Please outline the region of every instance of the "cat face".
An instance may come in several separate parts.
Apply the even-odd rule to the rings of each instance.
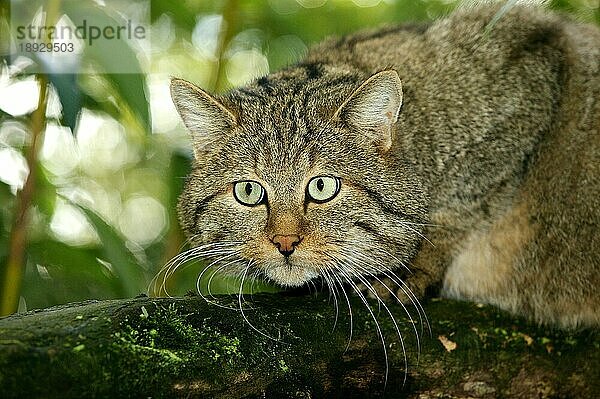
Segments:
[[[292,91],[283,80],[273,79],[266,90],[258,85],[237,90],[218,100],[185,81],[172,80],[172,96],[179,112],[192,135],[196,162],[179,202],[180,219],[191,242],[224,272],[263,277],[283,286],[299,286],[319,276],[336,282],[389,270],[408,263],[418,244],[424,210],[422,189],[400,159],[391,151],[394,127],[402,101],[399,77],[394,71],[384,71],[368,79],[335,106],[327,102],[328,97],[308,89]]]

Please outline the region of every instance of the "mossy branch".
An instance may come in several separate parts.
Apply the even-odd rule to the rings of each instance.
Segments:
[[[246,321],[237,308],[239,299],[227,296],[215,298],[216,306],[197,297],[152,299],[146,298],[81,303],[13,316],[0,320],[0,383],[4,398],[31,397],[208,397],[212,398],[407,397],[483,397],[600,397],[600,332],[584,331],[574,334],[543,329],[511,317],[490,307],[451,301],[435,301],[425,304],[433,334],[421,336],[421,350],[418,354],[413,325],[407,318],[399,305],[389,305],[397,319],[408,357],[408,370],[405,366],[401,343],[395,336],[395,329],[386,312],[373,310],[381,326],[389,359],[389,371],[386,384],[384,353],[372,317],[357,298],[350,298],[353,310],[353,336],[349,343],[349,314],[341,305],[336,325],[335,307],[327,297],[256,295],[251,303],[244,303]]]

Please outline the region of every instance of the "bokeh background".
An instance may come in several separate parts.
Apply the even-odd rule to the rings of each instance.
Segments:
[[[0,7],[0,217],[0,315],[74,301],[126,297],[146,292],[153,277],[171,258],[187,247],[175,215],[175,204],[191,162],[190,140],[171,102],[168,86],[170,76],[182,77],[210,91],[221,92],[299,60],[310,45],[326,37],[386,23],[434,19],[451,11],[458,3],[451,0],[154,0],[132,4],[127,15],[146,15],[151,33],[151,46],[124,45],[120,54],[84,53],[83,66],[91,68],[94,73],[60,74],[32,60],[9,58],[10,2],[2,0]],[[568,11],[580,19],[600,24],[599,0],[550,0],[549,7]],[[168,294],[179,295],[196,288],[196,277],[204,266],[197,263],[182,267],[167,281]],[[110,1],[89,1],[89,16],[120,18]],[[109,66],[126,58],[134,60],[137,74],[111,74]],[[236,283],[216,277],[212,285],[212,292],[237,291]],[[67,0],[47,0],[47,5],[60,11]],[[165,295],[164,290],[150,290],[152,294]],[[255,285],[253,289],[269,289],[263,285]]]

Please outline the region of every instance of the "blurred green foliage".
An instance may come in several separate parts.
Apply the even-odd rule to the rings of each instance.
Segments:
[[[255,77],[283,67],[299,59],[311,44],[331,35],[339,35],[379,24],[432,19],[450,12],[457,4],[450,0],[240,0],[206,1],[150,0],[148,7],[152,46],[146,49],[134,48],[123,42],[117,44],[118,50],[92,46],[84,55],[83,64],[92,65],[96,73],[67,74],[42,66],[42,71],[51,86],[44,139],[31,165],[37,172],[26,224],[27,239],[20,292],[20,308],[39,308],[77,300],[127,297],[145,291],[152,278],[169,259],[186,247],[176,217],[175,206],[191,161],[189,140],[170,102],[167,84],[171,76],[182,77],[212,91],[222,91]],[[13,64],[5,53],[2,59],[0,78],[0,263],[4,268],[10,256],[9,243],[14,232],[18,195],[27,175],[26,156],[32,142],[32,106],[39,92],[30,67]],[[109,1],[102,7],[86,1],[76,2],[46,0],[57,5],[75,22],[87,18],[95,21],[116,18]],[[550,7],[566,10],[585,20],[600,22],[600,12],[593,0],[553,0]],[[196,288],[196,278],[203,266],[197,263],[178,271],[168,282],[169,293],[179,295]],[[115,61],[136,64],[137,73],[118,74],[107,72]],[[215,277],[212,292],[237,291],[237,286],[230,281]],[[10,14],[7,1],[0,8],[0,32],[5,33]],[[14,101],[23,103],[22,109],[11,110]],[[206,291],[206,280],[199,285]]]

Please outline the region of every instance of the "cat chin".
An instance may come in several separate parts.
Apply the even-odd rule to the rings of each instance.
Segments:
[[[280,265],[269,267],[265,272],[266,277],[275,283],[281,286],[290,288],[299,287],[303,285],[307,282],[319,276],[319,274],[314,270],[287,264]]]

